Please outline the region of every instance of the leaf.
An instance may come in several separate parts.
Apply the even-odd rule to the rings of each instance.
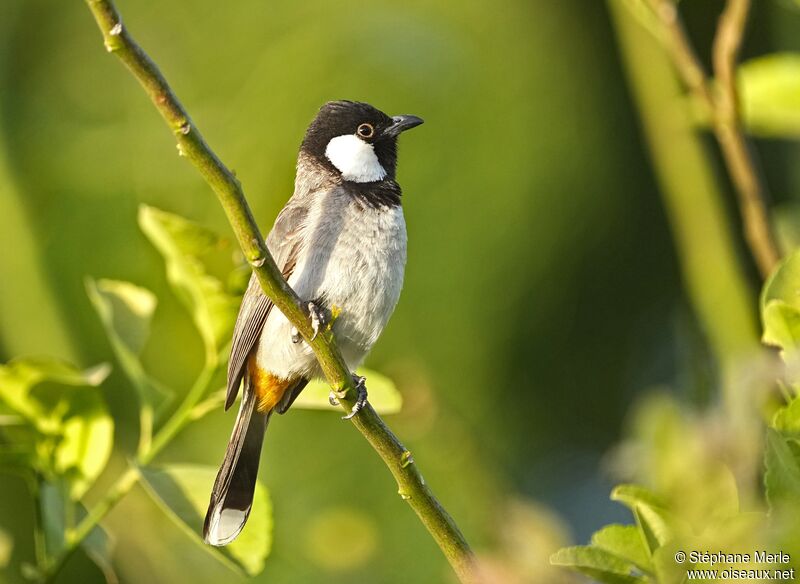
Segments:
[[[746,61],[738,68],[738,81],[743,119],[748,130],[755,134],[763,136],[783,136],[796,137],[800,136],[800,54],[787,52],[771,54]]]
[[[762,342],[781,348],[781,356],[787,366],[787,376],[792,383],[800,368],[800,248],[783,259],[768,279],[763,288],[760,301],[763,329]]]
[[[30,393],[38,384],[48,381],[65,386],[76,386],[95,387],[101,384],[109,374],[110,366],[104,364],[82,371],[69,364],[59,360],[48,358],[25,358],[12,360],[5,365],[0,365],[0,400],[12,410],[24,418],[44,433],[52,433],[58,429],[52,425],[58,420],[47,408],[51,404]]]
[[[139,225],[143,232],[162,255],[166,263],[168,281],[179,299],[189,311],[206,347],[207,355],[217,355],[228,341],[238,309],[238,299],[227,293],[219,280],[207,274],[199,258],[220,245],[220,238],[212,232],[179,216],[146,206],[141,206],[139,212]]]
[[[157,304],[156,297],[148,290],[123,281],[87,279],[85,283],[88,296],[99,316],[117,358],[126,376],[134,387],[143,405],[158,413],[163,412],[173,394],[161,384],[146,373],[139,359],[139,355],[149,334],[150,323]]]
[[[73,501],[79,500],[103,470],[112,451],[114,424],[104,407],[95,399],[89,400],[79,398],[71,404],[73,415],[66,419],[62,427],[63,435],[54,452],[54,468],[57,473],[68,478],[70,482],[69,494]]]
[[[603,549],[623,559],[631,562],[644,571],[652,573],[653,567],[649,555],[649,551],[645,545],[643,537],[635,525],[625,525],[613,524],[605,527],[593,534],[591,542],[594,547]]]
[[[67,480],[69,496],[74,500],[79,499],[91,485],[106,465],[113,446],[113,423],[100,394],[94,391],[74,391],[73,387],[96,387],[105,380],[111,368],[105,364],[83,371],[63,362],[50,359],[19,359],[0,367],[0,399],[27,421],[35,433],[30,439],[30,459],[38,469],[48,475],[62,476]],[[13,454],[19,462],[24,455],[18,451]],[[38,387],[45,382],[50,382],[53,386]],[[15,446],[22,446],[21,440]]]
[[[39,483],[38,500],[40,507],[44,537],[48,554],[55,556],[65,549],[66,543],[66,507],[67,503],[63,484],[59,481],[44,481]]]
[[[611,584],[618,584],[647,583],[647,579],[637,573],[637,568],[631,563],[603,549],[592,546],[574,546],[561,549],[550,557],[550,564],[572,568],[600,582]]]
[[[772,510],[782,503],[795,503],[800,497],[800,468],[798,460],[786,440],[775,430],[768,427],[766,437],[765,462],[766,470],[764,477],[767,500]]]
[[[217,470],[210,467],[195,465],[169,465],[158,469],[144,469],[143,474],[145,487],[154,499],[181,528],[206,549],[217,555],[233,560],[233,565],[243,570],[250,576],[260,573],[263,569],[265,561],[271,550],[272,538],[272,508],[267,489],[258,481],[253,506],[246,528],[232,543],[223,548],[213,548],[202,543],[201,536],[203,521]]]
[[[795,309],[800,310],[800,250],[796,250],[781,261],[765,283],[760,299],[760,305],[762,312],[771,300],[779,300]]]
[[[157,303],[155,295],[146,289],[124,281],[103,279],[95,282],[89,281],[92,286],[92,290],[103,302],[104,322],[116,335],[129,351],[137,355],[141,353],[149,333],[150,325]]]
[[[765,344],[781,348],[784,359],[791,359],[791,353],[800,347],[800,311],[781,300],[773,299],[768,301],[762,312],[762,317],[764,329],[762,340]]]
[[[615,487],[610,496],[611,500],[623,503],[631,509],[640,504],[657,507],[665,507],[664,501],[657,495],[648,489],[639,485],[629,484],[623,484]]]
[[[377,372],[366,369],[359,369],[358,374],[366,378],[369,402],[378,413],[385,414],[391,414],[398,413],[402,406],[402,396],[391,379]],[[310,382],[302,392],[293,405],[292,408],[315,409],[337,411],[342,408],[329,405],[328,397],[331,387],[323,380],[316,379]]]
[[[793,433],[800,434],[800,399],[795,398],[789,404],[777,410],[772,421],[772,427],[777,430],[783,433]]]
[[[92,560],[102,573],[107,584],[118,584],[119,579],[113,567],[112,558],[112,553],[114,545],[110,535],[99,525],[95,525],[87,537],[81,542],[81,546],[88,557]],[[78,503],[79,517],[78,521],[82,521],[87,514],[86,509]]]
[[[656,551],[674,538],[673,531],[668,519],[666,510],[660,498],[648,489],[635,485],[621,485],[612,490],[611,499],[621,502],[630,508],[633,513],[640,531],[651,556]]]

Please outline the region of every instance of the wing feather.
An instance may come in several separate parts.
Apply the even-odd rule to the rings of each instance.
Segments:
[[[246,365],[247,358],[257,343],[273,304],[263,293],[255,275],[253,273],[243,298],[234,328],[227,374],[227,389],[225,405],[226,410],[233,404],[237,396]],[[288,279],[297,263],[298,257],[302,251],[302,236],[308,211],[306,206],[296,203],[291,199],[277,217],[274,227],[267,238],[267,246],[281,270],[284,277]]]

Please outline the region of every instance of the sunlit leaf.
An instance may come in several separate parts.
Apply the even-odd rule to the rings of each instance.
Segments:
[[[612,524],[605,527],[593,534],[591,542],[594,547],[603,549],[623,559],[631,562],[644,571],[652,572],[653,568],[649,554],[642,535],[636,526]]]
[[[202,543],[201,535],[203,522],[216,474],[216,468],[193,465],[170,465],[156,469],[146,469],[143,474],[145,486],[153,497],[176,523],[205,549],[219,557],[227,558],[249,575],[255,575],[262,571],[272,543],[272,508],[267,489],[258,481],[252,509],[247,525],[240,535],[230,544],[222,548],[213,548]]]
[[[220,239],[216,234],[179,216],[143,205],[139,212],[139,224],[141,229],[162,255],[166,263],[168,279],[175,293],[188,310],[204,342],[208,354],[218,354],[223,346],[228,342],[238,309],[238,299],[227,292],[221,282],[208,274],[199,258],[220,245]]]
[[[105,467],[113,445],[113,424],[101,395],[95,391],[82,391],[82,387],[95,387],[104,381],[111,369],[105,364],[83,371],[57,360],[45,359],[19,359],[0,367],[0,397],[8,407],[19,414],[34,430],[28,442],[15,441],[16,452],[6,451],[7,464],[19,463],[26,457],[41,472],[62,477],[67,481],[69,497],[76,501],[82,496]],[[26,446],[31,447],[28,453],[18,449]]]
[[[761,340],[766,344],[780,348],[785,358],[791,358],[791,352],[800,347],[800,311],[781,300],[775,299],[768,301],[762,312],[764,331]]]
[[[638,583],[643,584],[647,582],[646,578],[638,573],[637,567],[633,564],[604,549],[592,546],[576,546],[561,549],[550,557],[550,564],[573,568],[599,582],[610,584],[629,584]]]
[[[755,58],[743,63],[738,69],[738,81],[743,119],[749,131],[762,136],[787,136],[796,137],[800,136],[800,53],[777,53]]]
[[[773,418],[772,423],[773,428],[783,433],[789,433],[800,434],[800,399],[793,399],[790,403],[776,411]]]
[[[124,281],[86,279],[87,294],[100,318],[116,356],[125,374],[137,392],[142,403],[160,413],[169,402],[172,393],[146,373],[139,359],[139,354],[143,347],[149,333],[151,319],[157,303],[155,296],[147,290]]]
[[[105,408],[97,399],[85,399],[81,396],[76,398],[70,405],[72,415],[65,420],[62,426],[63,435],[54,452],[54,468],[57,473],[66,477],[70,482],[70,495],[73,500],[78,500],[88,489],[105,467],[112,450],[114,425]]]
[[[662,498],[648,489],[639,485],[629,484],[621,484],[614,488],[610,496],[611,500],[620,502],[632,509],[637,505],[641,504],[663,508],[665,504]]]
[[[378,413],[385,414],[391,414],[399,412],[402,406],[402,396],[391,379],[377,372],[366,369],[359,369],[358,374],[366,378],[369,402]],[[293,408],[318,409],[336,411],[341,411],[340,407],[331,406],[328,399],[330,387],[324,380],[314,380],[308,384],[292,406]]]
[[[763,342],[780,348],[783,359],[792,366],[798,365],[800,344],[800,250],[797,250],[782,260],[764,285],[761,295],[760,302],[762,321],[764,329],[762,337]]]
[[[773,429],[767,429],[766,440],[765,462],[766,470],[764,478],[767,499],[772,509],[783,502],[797,502],[800,498],[800,467],[797,456],[793,453],[786,439]]]
[[[611,499],[622,503],[629,507],[633,513],[639,529],[644,537],[644,541],[651,555],[675,536],[667,516],[667,512],[660,498],[652,492],[645,488],[637,485],[621,485],[612,490]]]
[[[95,387],[101,384],[109,374],[110,368],[106,363],[83,371],[69,364],[59,360],[46,358],[25,358],[13,360],[4,365],[0,365],[0,399],[9,408],[24,418],[46,434],[57,430],[53,425],[56,416],[47,410],[47,405],[30,392],[39,384],[46,381],[61,385],[78,387],[82,386]]]

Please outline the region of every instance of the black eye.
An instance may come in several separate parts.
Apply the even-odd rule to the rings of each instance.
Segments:
[[[362,123],[357,129],[357,133],[360,137],[367,138],[371,138],[374,134],[374,128],[371,124],[367,123]]]

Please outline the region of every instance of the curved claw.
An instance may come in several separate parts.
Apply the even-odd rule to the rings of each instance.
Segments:
[[[313,334],[310,340],[313,341],[317,337],[321,327],[325,325],[327,321],[324,311],[313,302],[309,302],[307,306],[309,311],[313,333]]]
[[[366,378],[362,376],[354,376],[354,381],[356,381],[357,398],[355,403],[351,409],[351,412],[342,418],[344,420],[348,420],[352,418],[362,410],[367,405],[368,395],[366,385]]]

